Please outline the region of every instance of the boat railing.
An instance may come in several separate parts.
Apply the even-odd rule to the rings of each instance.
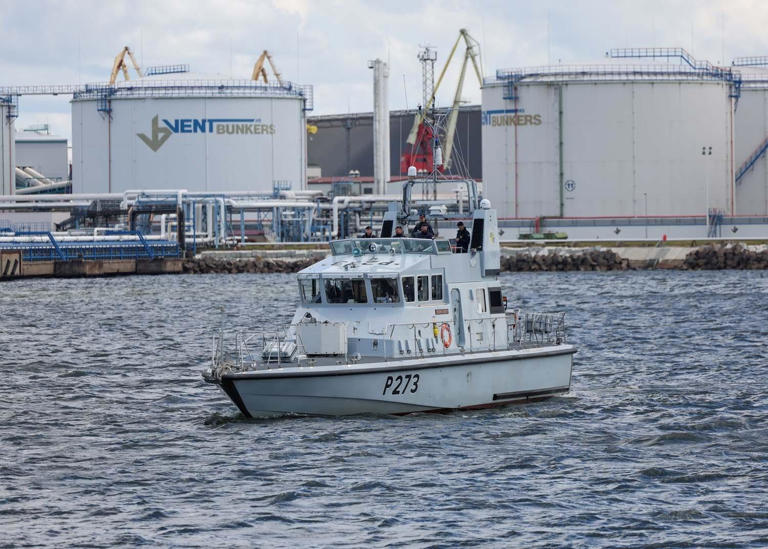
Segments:
[[[284,363],[291,362],[297,350],[296,344],[293,340],[289,339],[285,330],[267,330],[250,333],[236,332],[226,332],[222,330],[213,336],[212,371],[219,376],[224,373],[249,370],[261,368],[278,367]]]
[[[385,335],[393,344],[384,348],[381,359],[392,360],[454,354],[461,352],[475,352],[504,350],[512,348],[529,348],[566,343],[565,312],[525,313],[516,310],[507,312],[506,318],[466,319],[458,329],[456,321],[394,323],[388,324]],[[301,342],[286,331],[267,330],[248,334],[237,332],[219,332],[213,337],[212,375],[220,378],[224,373],[258,369],[278,368],[289,363],[296,364],[296,358],[306,354]],[[341,363],[354,364],[361,358],[356,354],[344,356]],[[504,323],[507,331],[504,338]]]
[[[565,312],[559,312],[539,313],[541,312],[523,313],[518,310],[507,312],[507,322],[510,344],[515,347],[533,347],[554,344],[559,345],[567,342],[565,319]]]
[[[498,318],[465,319],[462,324],[465,331],[463,344],[460,339],[461,327],[457,328],[457,323],[452,320],[445,320],[437,322],[397,323],[388,324],[387,329],[388,338],[398,342],[394,353],[385,355],[384,359],[392,359],[405,358],[409,355],[415,357],[426,356],[440,354],[447,355],[459,352],[491,351],[508,349],[508,342],[502,337],[497,337],[497,325],[505,320]],[[400,340],[395,333],[397,328],[401,334],[403,326],[410,332],[407,346],[400,347]],[[443,326],[448,326],[445,337]],[[482,339],[478,339],[478,334],[483,334]]]

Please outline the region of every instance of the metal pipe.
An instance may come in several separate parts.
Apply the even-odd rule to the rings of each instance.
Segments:
[[[54,181],[46,177],[42,174],[31,167],[25,167],[21,169],[32,177],[42,185],[50,185],[54,184]]]
[[[15,166],[15,177],[16,181],[19,181],[24,184],[30,184],[35,187],[45,186],[41,180],[30,174],[26,172],[21,168]]]
[[[237,209],[265,209],[277,207],[286,208],[296,208],[315,209],[317,208],[317,204],[310,202],[279,200],[249,201],[238,201],[227,198],[226,203],[231,207]]]
[[[49,201],[84,200],[113,200],[121,198],[122,194],[106,193],[92,193],[90,194],[52,194],[30,195],[10,195],[0,196],[0,202],[10,202]]]
[[[32,210],[44,208],[47,209],[65,209],[82,208],[90,206],[91,202],[80,201],[78,202],[73,201],[71,202],[48,202],[44,204],[16,203],[8,203],[0,204],[0,211],[7,210]]]
[[[564,217],[564,154],[563,149],[564,145],[563,136],[563,90],[562,86],[558,86],[558,120],[559,142],[558,148],[559,154],[559,216]]]
[[[397,195],[365,195],[363,196],[346,196],[334,197],[332,204],[333,211],[332,216],[333,223],[332,228],[332,232],[333,236],[338,237],[339,231],[339,224],[338,215],[340,207],[346,209],[350,203],[357,202],[363,203],[366,202],[401,202],[401,197]]]
[[[224,198],[218,198],[217,201],[220,207],[219,230],[220,238],[225,241],[226,237],[226,208]]]

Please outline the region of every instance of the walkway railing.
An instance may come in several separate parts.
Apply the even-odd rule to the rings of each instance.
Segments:
[[[0,250],[8,250],[21,251],[23,261],[51,261],[96,260],[151,259],[158,257],[173,258],[181,257],[182,251],[177,242],[172,240],[147,239],[139,232],[120,231],[107,233],[108,236],[135,236],[135,240],[116,239],[112,240],[59,240],[50,231],[31,231],[19,232],[0,229],[0,237],[4,237],[0,242]]]
[[[465,344],[459,348],[456,339],[460,336],[454,321],[436,322],[398,323],[388,324],[381,334],[386,337],[379,341],[389,341],[393,343],[389,352],[386,344],[382,345],[382,355],[361,357],[358,353],[339,355],[334,363],[349,364],[359,363],[362,358],[384,361],[421,358],[440,355],[451,356],[466,352],[498,351],[512,349],[525,349],[566,343],[565,313],[524,313],[509,311],[505,318],[489,318],[464,320]],[[248,335],[238,332],[227,333],[222,330],[213,336],[211,380],[219,379],[225,373],[259,369],[279,368],[287,365],[300,366],[295,357],[305,354],[301,342],[289,336],[287,331],[262,331]],[[506,324],[506,338],[497,339],[497,327],[500,322]],[[443,335],[444,325],[448,326],[447,337]],[[482,339],[477,338],[477,333],[483,333]],[[397,332],[397,328],[407,328]]]

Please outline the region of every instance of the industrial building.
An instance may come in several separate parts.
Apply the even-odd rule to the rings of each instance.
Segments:
[[[729,216],[736,212],[733,170],[733,115],[739,92],[738,72],[694,60],[683,49],[612,50],[611,59],[602,65],[535,67],[497,71],[495,78],[486,82],[482,91],[483,170],[486,193],[503,216],[516,218],[563,217],[707,216],[712,210]],[[739,110],[749,110],[741,103]]]
[[[306,111],[312,108],[311,87],[294,85],[288,82],[262,83],[256,80],[233,80],[220,77],[192,74],[185,65],[150,67],[137,79],[105,85],[88,86],[74,93],[72,103],[73,193],[120,192],[130,189],[186,189],[192,191],[243,191],[272,193],[275,188],[297,190],[303,188],[306,177]]]
[[[308,124],[317,128],[316,133],[310,133],[308,139],[308,162],[311,167],[319,167],[321,177],[344,177],[354,170],[364,177],[373,176],[373,113],[353,113],[347,114],[308,117]],[[482,144],[480,118],[480,106],[462,106],[459,111],[455,138],[454,153],[456,160],[453,166],[454,171],[479,180],[483,177],[481,155]],[[400,158],[411,147],[406,142],[417,111],[412,109],[390,111],[390,172],[393,177],[406,174],[401,173]],[[438,120],[446,116],[447,109],[436,109]]]
[[[744,215],[768,215],[768,147],[768,57],[745,57],[735,59],[732,64],[741,71],[742,77],[740,96],[735,113],[734,126],[735,142],[734,157],[735,163],[736,213]]]
[[[44,131],[26,130],[15,134],[16,167],[31,169],[40,174],[50,181],[63,181],[69,179],[68,143],[67,138],[49,134],[46,127]]]

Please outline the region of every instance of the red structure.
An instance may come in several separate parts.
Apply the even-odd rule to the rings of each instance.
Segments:
[[[434,134],[432,128],[427,125],[422,121],[418,127],[417,137],[410,151],[404,152],[401,157],[400,168],[401,174],[406,175],[409,166],[415,166],[419,172],[425,171],[432,174],[433,168],[433,152]],[[444,167],[440,165],[438,169],[441,173]]]

